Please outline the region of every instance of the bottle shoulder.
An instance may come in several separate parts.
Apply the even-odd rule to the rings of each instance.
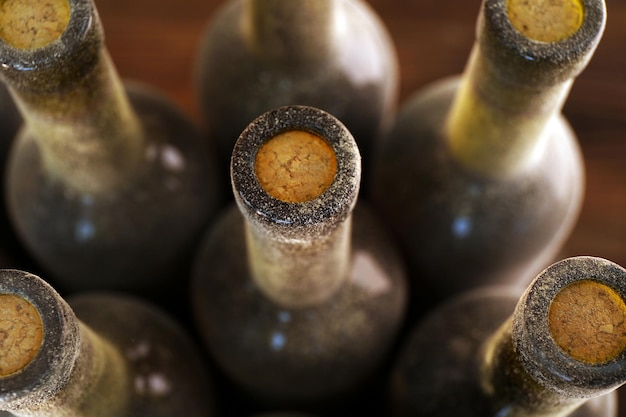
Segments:
[[[421,277],[422,282],[427,282],[443,294],[470,288],[479,282],[492,284],[506,279],[510,282],[526,280],[545,265],[572,228],[581,207],[584,189],[584,168],[578,145],[569,130],[563,118],[556,119],[554,135],[548,136],[536,161],[524,170],[505,177],[488,177],[471,172],[454,160],[448,147],[444,131],[444,120],[458,85],[458,78],[452,78],[430,86],[420,92],[406,104],[389,136],[380,147],[373,165],[370,187],[370,198],[379,214],[388,224],[406,252],[412,275]]]
[[[227,374],[242,388],[263,401],[298,404],[323,401],[361,383],[381,363],[392,344],[403,321],[407,299],[405,277],[400,265],[393,265],[395,255],[385,259],[389,252],[376,250],[355,238],[360,222],[355,221],[354,227],[351,275],[339,289],[323,302],[302,308],[281,306],[264,295],[251,277],[247,264],[247,257],[243,220],[236,207],[232,207],[214,228],[198,253],[192,280],[191,290],[195,321],[207,347]]]
[[[10,215],[23,242],[33,255],[58,281],[63,288],[77,290],[104,288],[142,290],[152,293],[164,285],[175,285],[173,275],[187,262],[201,232],[222,204],[223,197],[212,155],[206,151],[199,132],[172,103],[146,87],[130,84],[127,92],[147,132],[147,143],[142,149],[136,170],[128,174],[121,172],[122,180],[114,188],[94,194],[73,187],[47,169],[43,149],[25,129],[15,143],[8,165],[7,204]],[[90,165],[81,165],[81,169],[90,170]]]
[[[353,220],[351,240],[351,275],[342,288],[341,293],[351,292],[362,293],[363,297],[384,298],[391,295],[401,300],[406,289],[406,281],[404,264],[393,242],[368,206],[359,201],[353,213]],[[196,255],[193,285],[202,290],[194,294],[210,293],[214,291],[214,286],[228,286],[227,292],[239,292],[239,288],[247,288],[274,310],[282,310],[282,307],[258,293],[247,265],[248,258],[245,234],[244,220],[237,207],[231,204],[209,229]]]
[[[86,293],[68,298],[68,302],[81,322],[85,324],[99,336],[105,339],[115,347],[125,360],[131,389],[130,415],[141,416],[158,416],[185,415],[201,417],[212,416],[215,408],[212,383],[206,363],[193,341],[179,324],[155,307],[138,299],[113,293]]]
[[[461,80],[461,76],[451,76],[432,83],[415,92],[400,109],[393,125],[380,146],[377,164],[381,167],[393,166],[392,161],[400,165],[401,169],[412,163],[423,171],[449,169],[447,166],[456,168],[457,174],[478,180],[489,181],[489,177],[480,175],[462,167],[453,157],[450,151],[445,124],[453,101],[458,91]],[[582,171],[582,159],[576,137],[567,120],[559,113],[548,126],[549,132],[537,148],[536,155],[525,169],[520,170],[517,174],[492,178],[493,182],[518,181],[532,175],[533,171],[545,171],[548,164],[551,170],[559,170]],[[405,159],[399,159],[404,153]]]
[[[55,210],[42,211],[37,209],[38,217],[53,216],[59,221],[63,217],[75,222],[74,214],[89,212],[88,217],[98,217],[98,212],[106,212],[111,219],[111,208],[115,207],[115,211],[127,216],[134,211],[143,211],[142,217],[146,219],[153,217],[146,214],[146,206],[152,206],[151,212],[163,212],[173,205],[187,208],[174,213],[170,210],[170,215],[200,211],[210,214],[217,210],[222,199],[218,178],[212,152],[203,142],[200,132],[173,104],[152,90],[136,84],[129,84],[128,93],[132,104],[137,112],[145,131],[146,143],[134,171],[128,174],[123,184],[100,194],[92,194],[73,189],[62,180],[48,173],[44,154],[37,142],[25,129],[14,145],[8,168],[8,186],[14,205],[28,206],[65,207],[64,214],[60,218]]]

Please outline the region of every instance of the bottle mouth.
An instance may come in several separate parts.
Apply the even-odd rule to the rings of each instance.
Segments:
[[[583,256],[565,259],[550,266],[535,279],[518,303],[513,321],[513,342],[520,355],[521,362],[527,372],[540,382],[566,396],[575,396],[587,398],[607,393],[626,382],[626,279],[626,270],[613,262],[600,258]]]
[[[271,229],[285,236],[289,234],[300,235],[303,230],[317,230],[320,235],[326,234],[348,217],[354,207],[358,196],[361,170],[360,155],[354,139],[346,127],[332,115],[319,109],[306,106],[286,106],[266,112],[250,123],[240,136],[234,148],[231,163],[231,177],[235,198],[244,216],[254,224]]]
[[[586,66],[601,38],[606,24],[606,9],[604,0],[484,0],[478,24],[478,42],[491,67],[510,84],[525,88],[530,84],[535,87],[557,85],[578,75]]]
[[[568,355],[575,359],[585,363],[598,364],[606,363],[619,357],[626,347],[626,304],[620,295],[608,285],[591,280],[582,280],[568,285],[557,293],[550,306],[548,318],[551,334],[557,345]]]
[[[0,68],[5,82],[13,89],[20,90],[45,92],[68,88],[93,70],[99,59],[103,45],[102,27],[92,0],[6,0],[0,3]]]
[[[0,294],[0,340],[0,378],[20,371],[32,361],[40,350],[43,339],[43,322],[38,310],[27,300],[17,295],[11,294]]]
[[[69,306],[51,286],[35,275],[17,270],[0,270],[0,333],[3,337],[0,341],[0,403],[14,410],[29,404],[41,403],[56,395],[71,377],[80,344],[80,333],[78,321]]]
[[[0,10],[0,38],[13,47],[26,50],[32,50],[48,46],[61,37],[69,22],[71,12],[68,0],[6,0],[1,3]]]
[[[523,35],[530,39],[541,42],[557,42],[568,38],[578,31],[582,24],[584,17],[584,6],[581,0],[507,0],[507,10],[508,18],[515,29]]]
[[[261,185],[271,196],[285,202],[298,203],[312,200],[320,196],[333,183],[337,170],[337,162],[335,154],[331,146],[319,136],[303,130],[288,130],[271,138],[260,147],[255,157],[255,171]]]

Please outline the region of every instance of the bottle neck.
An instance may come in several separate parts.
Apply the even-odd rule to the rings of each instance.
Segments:
[[[69,379],[65,385],[58,388],[55,394],[44,401],[31,404],[27,402],[21,408],[9,411],[16,416],[33,417],[51,417],[55,416],[72,417],[105,417],[115,415],[123,415],[129,399],[129,393],[131,389],[124,360],[120,352],[106,341],[97,335],[86,326],[80,323],[80,345],[77,351],[73,369]]]
[[[79,79],[64,88],[44,90],[12,89],[16,103],[21,111],[29,133],[37,142],[45,169],[56,179],[81,192],[95,194],[105,192],[120,186],[143,157],[144,140],[141,124],[132,108],[123,86],[106,50],[101,49],[92,70]]]
[[[552,132],[552,124],[558,121],[561,109],[572,85],[571,79],[550,86],[518,85],[512,83],[500,74],[485,57],[477,44],[473,49],[458,90],[448,115],[445,126],[450,149],[455,158],[464,166],[483,175],[500,177],[512,174],[531,164],[540,154],[548,135]]]
[[[462,165],[479,174],[495,177],[510,175],[528,167],[540,154],[559,117],[564,102],[575,78],[586,66],[594,52],[604,29],[606,13],[603,0],[570,0],[559,2],[502,0],[484,0],[477,21],[477,38],[458,90],[446,119],[444,129],[452,155]]]
[[[548,388],[534,379],[525,369],[513,344],[512,329],[512,319],[508,319],[501,327],[486,343],[482,351],[480,375],[480,381],[483,391],[495,408],[493,415],[505,415],[509,417],[553,417],[568,416],[574,410],[585,402],[587,398],[574,396],[568,397]]]
[[[261,290],[270,298],[276,302],[287,307],[295,308],[308,306],[322,302],[334,294],[347,278],[350,264],[351,238],[351,215],[335,228],[321,236],[316,233],[303,231],[296,238],[283,235],[271,229],[266,229],[261,225],[246,222],[246,238],[250,268],[253,279]]]
[[[0,14],[3,21],[15,22],[17,30],[10,30],[11,26],[0,32],[0,70],[22,114],[27,128],[26,133],[36,141],[45,171],[56,180],[83,193],[102,193],[122,185],[143,155],[143,135],[141,125],[130,104],[123,87],[103,43],[103,29],[93,2],[89,0],[51,0],[31,8],[19,7],[19,2],[7,3]],[[53,37],[31,38],[30,34],[46,34],[50,25],[57,27]],[[25,22],[35,27],[27,31],[20,26]]]
[[[331,55],[334,43],[333,39],[338,27],[340,16],[340,2],[333,0],[244,0],[242,26],[244,35],[250,49],[258,54],[260,58],[283,68],[305,66],[320,60],[324,60]]]
[[[351,216],[358,197],[361,169],[359,152],[353,137],[344,125],[333,116],[317,108],[293,105],[270,110],[258,117],[244,130],[235,145],[231,162],[231,178],[236,202],[245,220],[247,248],[250,273],[262,292],[277,303],[292,308],[305,307],[324,301],[333,294],[347,278],[350,263],[351,243]]]

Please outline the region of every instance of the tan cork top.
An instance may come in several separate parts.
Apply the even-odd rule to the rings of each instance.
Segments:
[[[257,178],[266,192],[275,198],[286,202],[299,203],[311,200],[319,196],[333,183],[337,170],[337,162],[335,154],[331,146],[324,140],[318,136],[305,131],[293,130],[276,135],[260,147],[256,156],[255,167]]]
[[[47,46],[60,37],[66,28],[70,17],[70,6],[67,0],[0,0],[0,37],[10,45],[17,48],[31,50]]]
[[[0,377],[7,376],[20,370],[34,359],[41,346],[43,338],[43,325],[41,317],[36,309],[31,303],[20,297],[12,294],[0,294]]]
[[[573,358],[583,362],[595,364],[605,363],[620,354],[626,347],[626,305],[621,297],[611,288],[603,284],[589,280],[583,280],[570,285],[562,289],[552,301],[549,312],[549,323],[551,334],[558,345]]]
[[[584,8],[581,0],[508,0],[507,6],[509,19],[516,30],[532,40],[543,42],[556,42],[567,38],[573,35],[580,27],[582,23],[584,15]]]

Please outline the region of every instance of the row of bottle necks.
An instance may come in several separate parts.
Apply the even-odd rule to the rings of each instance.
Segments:
[[[528,5],[485,0],[478,23],[479,35],[464,76],[427,87],[395,114],[395,55],[386,33],[369,9],[359,1],[304,3],[278,1],[262,6],[255,2],[228,2],[209,29],[200,62],[207,123],[219,148],[214,155],[195,128],[170,104],[140,85],[122,87],[102,43],[102,29],[91,1],[71,0],[67,19],[53,39],[38,39],[35,47],[4,32],[0,46],[3,76],[21,110],[26,127],[13,144],[7,170],[7,231],[15,229],[31,262],[5,264],[34,271],[68,294],[102,289],[137,293],[167,309],[196,332],[227,383],[261,403],[314,410],[376,374],[386,381],[400,345],[423,314],[454,294],[495,284],[517,289],[462,298],[419,326],[392,379],[398,415],[501,415],[507,410],[534,415],[577,412],[587,416],[615,413],[612,397],[601,397],[623,382],[611,369],[622,366],[622,342],[618,317],[623,311],[623,269],[597,258],[573,258],[553,266],[527,285],[550,263],[575,223],[582,195],[583,171],[574,135],[559,113],[572,81],[592,55],[605,25],[604,2],[586,0],[579,16],[576,7],[542,13],[564,24],[519,22]],[[11,410],[99,414],[169,415],[210,413],[210,384],[193,363],[194,348],[169,345],[170,340],[184,341],[150,314],[105,297],[67,303],[35,277],[12,270],[2,281],[7,307],[23,325],[35,347],[23,354],[21,333],[1,347],[18,364],[2,373],[2,394]],[[465,368],[455,402],[436,402],[437,393],[450,392],[449,378]],[[289,86],[287,95],[311,106],[280,107],[279,92]],[[301,19],[313,17],[326,36],[311,37]],[[571,307],[607,301],[585,317],[577,317]],[[569,369],[579,385],[569,385],[547,371]],[[50,384],[41,392],[22,388],[45,375]],[[384,381],[358,396],[382,399]],[[618,347],[607,353],[579,334],[581,328],[603,345]],[[69,321],[55,324],[49,309],[63,311]],[[233,29],[242,17],[250,25],[242,34]],[[336,32],[335,18],[343,18],[350,29]],[[394,121],[383,142],[377,142],[387,121]],[[564,292],[561,310],[548,308]],[[88,393],[96,388],[107,394],[95,399]],[[85,388],[84,372],[96,379]],[[366,56],[374,61],[354,69]],[[289,66],[279,52],[288,51]],[[294,23],[280,31],[274,25]],[[367,74],[369,83],[354,81]]]

